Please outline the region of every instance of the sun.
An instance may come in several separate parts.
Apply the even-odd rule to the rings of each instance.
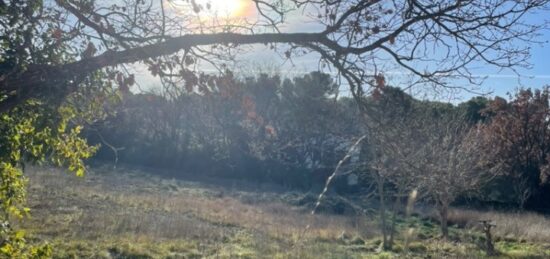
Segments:
[[[248,20],[253,19],[256,15],[254,2],[251,0],[164,0],[175,14],[192,23],[202,26],[207,25],[213,28],[222,24],[231,24],[233,25],[247,22]]]
[[[251,1],[247,0],[194,0],[197,4],[201,5],[204,13],[208,15],[224,18],[233,18],[246,16]]]

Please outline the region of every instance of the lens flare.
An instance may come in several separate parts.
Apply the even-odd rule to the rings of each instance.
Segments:
[[[245,0],[196,0],[195,3],[201,6],[205,15],[231,18],[242,17],[247,16],[250,6],[251,1]]]

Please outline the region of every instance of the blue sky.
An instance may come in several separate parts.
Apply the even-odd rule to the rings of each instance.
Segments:
[[[544,42],[540,44],[530,44],[531,50],[531,57],[529,62],[533,66],[529,69],[520,68],[518,72],[523,76],[519,78],[509,71],[504,71],[500,73],[494,73],[494,75],[488,78],[483,85],[486,88],[493,89],[497,95],[503,95],[508,91],[512,91],[520,85],[526,87],[540,88],[546,85],[550,85],[550,28],[541,31],[541,36],[538,40]],[[533,14],[529,20],[533,22],[539,22],[550,19],[550,11]]]
[[[540,88],[546,85],[550,85],[550,28],[539,32],[541,35],[536,40],[542,43],[521,43],[531,48],[531,56],[528,61],[532,65],[528,68],[517,67],[516,70],[519,76],[510,70],[504,70],[500,71],[495,67],[480,63],[475,67],[471,67],[472,73],[480,78],[485,78],[482,84],[476,92],[486,93],[491,95],[506,96],[507,92],[513,92],[519,87],[523,87]],[[265,64],[272,67],[278,67],[282,75],[291,76],[308,72],[317,69],[318,56],[313,54],[298,58],[293,59],[292,63],[284,62],[274,54],[265,50],[260,46],[247,55],[239,57],[242,63]],[[293,32],[298,31],[317,31],[321,29],[318,24],[312,23],[307,23],[307,18],[303,18],[298,15],[293,17],[288,21],[290,25],[284,30]],[[550,20],[550,10],[529,15],[527,21],[531,23],[539,23]],[[399,78],[404,76],[395,71],[394,75],[388,75],[388,83],[394,85],[400,85]],[[458,95],[455,94],[453,98],[468,99],[476,94],[463,92]],[[457,81],[456,85],[462,85],[465,83]],[[255,67],[245,65],[244,67]]]
[[[529,60],[531,68],[517,68],[518,76],[513,71],[507,70],[500,71],[496,68],[481,64],[472,69],[472,73],[480,77],[486,77],[479,92],[488,93],[494,95],[505,96],[507,92],[513,92],[519,87],[525,87],[540,88],[546,85],[550,85],[550,27],[546,30],[540,31],[541,35],[537,40],[543,43],[538,44],[529,44],[531,51],[531,56]],[[250,46],[245,48],[245,54],[237,56],[238,62],[232,67],[238,73],[251,75],[261,71],[272,70],[269,72],[278,72],[283,76],[291,77],[313,71],[318,70],[318,55],[312,54],[301,57],[293,58],[292,62],[286,61],[277,54],[268,50],[263,46]],[[302,15],[289,16],[288,25],[284,30],[288,32],[303,31],[315,31],[322,30],[319,24],[308,22],[306,18]],[[545,20],[550,20],[550,11],[546,11],[528,16],[528,22],[539,23]],[[399,85],[399,71],[392,75],[388,75],[388,82],[392,85]],[[145,79],[144,86],[158,84],[158,80],[138,72]],[[459,95],[461,100],[468,99],[475,94],[464,92]],[[146,69],[141,70],[147,74]],[[462,83],[457,81],[457,86]],[[207,66],[203,70],[209,70]]]

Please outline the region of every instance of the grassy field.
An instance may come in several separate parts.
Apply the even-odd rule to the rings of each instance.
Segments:
[[[376,217],[355,214],[337,215],[326,214],[310,215],[311,202],[301,202],[314,199],[314,195],[289,191],[277,186],[204,178],[200,179],[178,180],[155,176],[139,170],[114,170],[106,168],[94,168],[83,178],[69,175],[57,169],[45,168],[31,168],[26,172],[30,180],[29,201],[32,217],[21,223],[35,242],[47,242],[51,244],[56,258],[403,258],[483,258],[483,236],[476,225],[477,220],[490,218],[496,221],[495,238],[500,258],[550,258],[550,219],[541,215],[470,211],[454,209],[451,215],[451,237],[449,241],[443,241],[438,238],[437,222],[427,213],[398,221],[398,238],[393,252],[380,252],[380,236]],[[410,236],[406,246],[404,236]]]

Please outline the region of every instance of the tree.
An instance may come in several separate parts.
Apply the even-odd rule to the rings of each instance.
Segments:
[[[118,153],[122,162],[158,167],[185,169],[189,171],[218,173],[222,171],[228,176],[245,173],[248,179],[279,180],[294,186],[307,186],[312,183],[309,175],[314,173],[324,182],[327,171],[331,169],[341,156],[342,141],[355,134],[357,126],[353,121],[357,107],[352,100],[334,100],[335,83],[330,75],[315,72],[283,80],[278,75],[270,76],[263,74],[240,79],[230,78],[231,83],[221,85],[207,94],[191,93],[183,91],[164,92],[163,96],[148,94],[127,94],[115,110],[115,115],[91,127],[88,139],[93,143],[103,143],[106,148],[100,150],[98,156],[113,161],[113,147],[126,148]]]
[[[4,100],[0,104],[0,111],[6,111],[32,98],[57,99],[77,90],[85,78],[102,69],[108,72],[110,80],[125,92],[133,83],[133,76],[119,72],[124,64],[139,62],[147,65],[153,74],[180,83],[190,90],[195,86],[206,92],[209,84],[196,71],[198,61],[219,65],[231,57],[232,50],[244,45],[265,44],[282,51],[287,58],[305,52],[319,53],[321,63],[336,68],[340,75],[347,80],[355,97],[368,91],[368,86],[379,84],[380,73],[396,67],[404,69],[416,78],[415,83],[429,83],[441,86],[449,86],[448,78],[463,77],[472,81],[469,68],[478,61],[502,68],[508,68],[524,64],[528,55],[528,47],[520,48],[516,41],[531,41],[545,24],[528,24],[523,17],[531,12],[546,9],[548,2],[543,0],[451,1],[429,2],[400,0],[382,1],[360,0],[345,1],[281,0],[251,0],[259,17],[253,22],[213,19],[208,23],[199,18],[207,13],[210,5],[200,5],[194,0],[175,1],[135,0],[116,3],[74,0],[33,0],[27,1],[12,0],[0,2],[0,27],[2,51],[0,90]],[[319,31],[290,33],[283,30],[293,9],[308,12],[319,25]],[[432,47],[437,47],[436,53],[432,53]]]
[[[484,135],[478,126],[471,127],[466,121],[464,114],[455,112],[439,114],[430,113],[428,109],[424,114],[424,119],[420,119],[420,128],[416,129],[415,138],[408,141],[415,151],[407,160],[410,171],[408,175],[418,187],[419,191],[435,204],[439,214],[442,236],[448,238],[448,226],[447,222],[449,206],[461,195],[473,196],[477,191],[496,177],[497,166],[490,161],[483,151],[483,139]]]
[[[465,114],[465,118],[467,123],[474,124],[481,122],[485,122],[491,117],[491,113],[487,112],[487,108],[490,102],[490,100],[484,97],[477,96],[465,102],[459,104],[457,108],[462,109]]]
[[[34,90],[34,99],[22,98],[16,101],[17,105],[0,112],[0,222],[0,256],[11,258],[38,258],[47,257],[50,253],[49,246],[28,246],[23,232],[17,229],[14,223],[28,216],[30,210],[25,206],[26,186],[27,181],[23,172],[26,163],[40,163],[49,162],[58,166],[63,166],[81,176],[85,170],[84,159],[89,158],[97,149],[88,145],[80,136],[83,122],[101,118],[102,111],[94,100],[105,100],[109,94],[106,89],[98,92],[98,86],[105,86],[100,71],[93,71],[81,80],[78,88],[60,95],[60,91],[51,88]],[[35,15],[41,11],[42,5],[41,1],[12,1],[7,4],[0,0],[0,80],[23,72],[37,64],[59,65],[74,60],[67,56],[69,46],[63,42],[57,42],[40,30],[52,25],[56,21],[44,20],[39,23]],[[2,106],[10,102],[10,97],[20,90],[8,90],[3,87],[0,91],[0,102]]]
[[[91,147],[79,136],[82,127],[73,125],[76,119],[82,119],[83,113],[67,103],[56,109],[42,105],[37,102],[29,101],[25,104],[17,107],[6,113],[1,114],[0,119],[0,219],[0,256],[11,258],[41,258],[48,255],[50,251],[48,246],[27,246],[24,233],[16,228],[13,223],[28,216],[30,210],[25,206],[26,196],[26,185],[27,181],[23,173],[25,163],[40,163],[48,161],[58,166],[63,166],[74,172],[79,176],[83,176],[85,168],[83,160],[90,157],[95,151],[97,147]],[[80,103],[85,106],[84,102]]]
[[[413,126],[416,100],[398,88],[383,86],[367,100],[366,111],[362,114],[367,134],[367,139],[364,143],[362,151],[367,167],[368,174],[374,183],[379,201],[379,211],[382,234],[382,247],[388,250],[392,249],[395,232],[395,227],[397,216],[403,196],[410,192],[415,187],[411,182],[412,177],[408,176],[405,168],[409,166],[406,162],[408,154],[415,148],[401,144],[410,142],[411,137],[409,127]],[[392,213],[391,223],[387,216],[387,209]],[[392,207],[388,209],[390,203]]]
[[[450,104],[415,100],[401,90],[387,86],[380,89],[380,93],[368,101],[366,113],[370,139],[367,149],[371,155],[369,163],[373,169],[381,204],[381,216],[385,247],[391,248],[393,233],[393,225],[388,225],[384,211],[389,200],[393,198],[393,210],[394,218],[400,203],[407,195],[416,189],[422,198],[434,203],[440,217],[442,236],[448,238],[447,216],[450,204],[463,195],[473,195],[496,176],[497,167],[489,159],[482,149],[484,135],[480,124],[475,123],[474,112],[476,104],[469,103],[456,107]]]
[[[200,5],[194,0],[131,0],[119,2],[75,0],[0,0],[0,115],[6,118],[2,123],[3,131],[2,176],[7,177],[20,167],[25,156],[40,157],[59,146],[65,147],[63,159],[53,161],[77,172],[82,172],[81,159],[88,157],[92,150],[78,138],[79,127],[63,118],[72,113],[77,117],[85,113],[67,101],[75,96],[84,97],[83,101],[96,101],[91,107],[100,107],[105,98],[103,93],[115,88],[124,94],[135,82],[135,76],[126,72],[124,65],[139,62],[164,81],[190,92],[197,91],[205,94],[220,85],[200,71],[200,62],[210,63],[226,73],[223,64],[231,60],[233,53],[244,45],[263,44],[280,51],[288,58],[304,52],[316,52],[322,64],[336,69],[342,78],[346,79],[355,97],[359,98],[372,87],[384,84],[382,71],[396,67],[408,70],[416,79],[416,83],[429,83],[441,86],[449,86],[446,78],[460,76],[469,79],[469,67],[479,61],[502,68],[513,67],[524,63],[528,55],[528,47],[518,49],[516,41],[530,41],[545,24],[530,24],[524,21],[525,14],[546,8],[548,1],[539,0],[453,1],[449,0],[437,3],[404,0],[378,1],[369,0],[333,1],[299,0],[250,0],[257,7],[258,19],[251,23],[247,21],[215,23],[219,18],[206,23],[199,18],[208,10],[208,5]],[[321,28],[315,32],[285,32],[283,28],[291,8],[310,13]],[[45,153],[36,153],[14,138],[21,128],[41,130],[22,131],[31,138],[44,137],[42,131],[55,132],[42,146]],[[22,185],[12,181],[4,181],[5,190]],[[17,115],[30,109],[28,105],[37,106],[35,114]],[[431,52],[433,46],[440,48],[435,54]],[[26,155],[11,156],[23,150]]]
[[[549,102],[550,94],[550,89],[547,87],[541,90],[520,89],[509,102],[501,98],[495,98],[485,112],[493,114],[488,124],[482,128],[487,136],[484,150],[491,155],[491,159],[496,163],[502,164],[502,168],[512,179],[511,183],[519,206],[523,208],[529,204],[533,206],[544,204],[544,195],[548,195],[548,191],[544,193],[549,179],[550,171],[550,108]]]

